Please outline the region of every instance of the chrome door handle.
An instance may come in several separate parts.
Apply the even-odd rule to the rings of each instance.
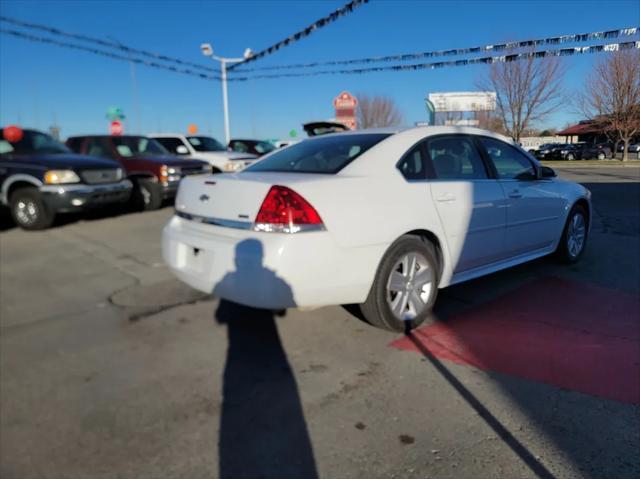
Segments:
[[[456,199],[454,195],[450,193],[446,193],[436,197],[436,201],[441,202],[448,202],[455,201],[455,199]]]
[[[520,198],[522,197],[522,193],[518,190],[513,190],[509,195],[510,198]]]

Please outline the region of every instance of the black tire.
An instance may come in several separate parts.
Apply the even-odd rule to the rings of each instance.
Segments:
[[[386,252],[377,270],[373,285],[365,302],[360,305],[360,309],[367,322],[376,327],[396,332],[403,332],[415,328],[424,322],[429,316],[436,298],[439,273],[434,247],[431,243],[417,236],[411,235],[403,235]],[[425,305],[421,312],[411,319],[399,319],[392,311],[388,301],[388,295],[392,294],[387,289],[387,285],[396,266],[402,257],[411,253],[418,253],[427,264],[431,271],[432,279],[428,292],[424,292],[428,299],[424,303]]]
[[[563,263],[568,264],[573,264],[578,262],[583,255],[587,245],[589,225],[588,220],[588,216],[583,206],[579,205],[574,205],[567,217],[567,220],[559,243],[555,253],[557,259]],[[581,215],[584,228],[584,239],[581,248],[577,254],[572,249],[569,242],[569,235],[575,215]]]
[[[131,201],[137,210],[146,211],[158,210],[162,205],[163,201],[162,186],[154,180],[145,178],[143,179],[138,179],[134,187],[131,198]]]
[[[213,174],[217,174],[222,173],[222,170],[218,169],[220,168],[214,167],[212,165],[211,169],[211,173]]]
[[[40,230],[45,229],[52,225],[55,218],[55,212],[48,207],[39,191],[35,188],[21,188],[11,193],[10,200],[10,209],[12,217],[17,225],[26,230]]]

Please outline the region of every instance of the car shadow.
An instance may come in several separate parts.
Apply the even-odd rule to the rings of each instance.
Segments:
[[[221,299],[214,319],[227,327],[228,345],[223,378],[223,396],[218,443],[219,465],[219,477],[223,479],[248,478],[318,478],[313,451],[295,378],[278,332],[275,313],[269,310],[252,308]],[[287,297],[293,303],[291,288],[284,281],[262,265],[262,246],[259,241],[251,239],[240,242],[236,248],[236,270],[228,273],[217,287],[214,293],[240,283],[253,282],[261,277],[268,277],[280,297]]]

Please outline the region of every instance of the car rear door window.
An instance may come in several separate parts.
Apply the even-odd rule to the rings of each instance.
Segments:
[[[488,179],[487,171],[480,155],[473,141],[470,137],[463,135],[451,135],[449,136],[441,136],[428,140],[427,147],[428,151],[437,179],[450,180],[463,180]]]
[[[499,179],[505,179],[526,180],[536,178],[536,171],[531,161],[522,153],[512,146],[502,141],[493,138],[481,137],[480,141],[491,160],[495,168]]]

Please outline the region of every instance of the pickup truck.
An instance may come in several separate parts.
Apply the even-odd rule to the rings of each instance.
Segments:
[[[114,160],[120,163],[134,186],[132,196],[133,201],[141,210],[154,210],[160,208],[164,200],[171,199],[175,197],[181,178],[188,175],[203,174],[211,174],[211,168],[208,163],[194,159],[184,160],[171,155],[165,148],[154,139],[143,136],[124,135],[120,136],[95,135],[69,137],[66,144],[75,152],[108,159]]]
[[[93,207],[128,202],[132,188],[132,183],[124,177],[124,172],[117,162],[74,154],[65,146],[43,132],[10,126],[0,129],[0,203],[10,208],[12,217],[17,225],[26,230],[36,230],[50,227],[58,213],[75,212],[83,211]]]

